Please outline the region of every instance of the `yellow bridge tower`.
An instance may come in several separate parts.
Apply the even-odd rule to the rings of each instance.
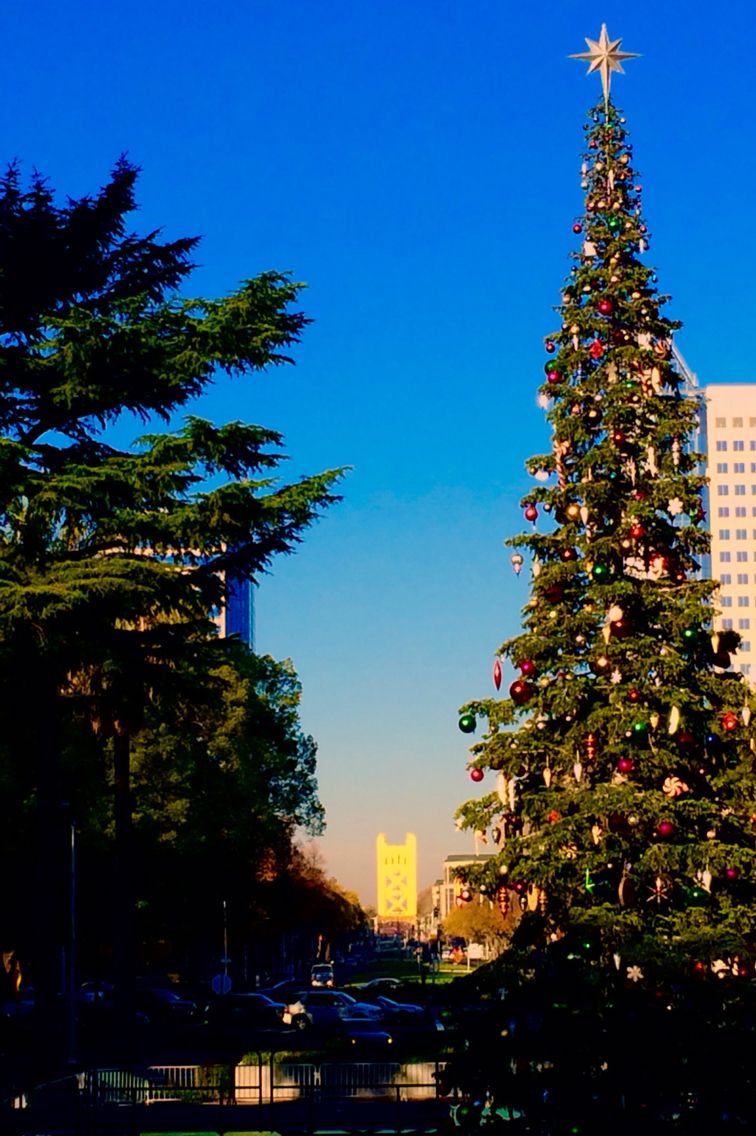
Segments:
[[[417,871],[416,838],[415,833],[407,833],[404,844],[391,845],[386,843],[385,833],[377,836],[376,847],[377,869],[377,911],[379,919],[390,920],[414,919],[417,911]]]

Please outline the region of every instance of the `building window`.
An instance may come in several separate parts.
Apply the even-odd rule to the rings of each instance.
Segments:
[[[747,585],[749,578],[747,573],[737,573],[737,581],[738,585]]]
[[[743,517],[747,516],[747,510],[744,506],[740,506],[735,508],[735,517]]]
[[[733,443],[733,450],[739,452],[744,450],[744,440],[735,440]]]
[[[723,440],[717,440],[715,444],[715,449],[719,452],[724,452],[728,450],[727,441]],[[752,442],[753,449],[756,449],[756,445]]]
[[[745,473],[745,462],[736,462],[733,466],[733,472],[737,474],[738,473]]]
[[[747,529],[735,529],[735,540],[747,540]]]
[[[717,514],[720,518],[725,518],[729,517],[729,507],[718,507]]]
[[[729,563],[731,560],[731,555],[730,551],[723,551],[719,553],[719,561],[722,563]]]
[[[738,551],[736,554],[736,561],[740,563],[748,562],[748,555],[746,551]],[[756,559],[756,554],[754,554],[754,555]]]
[[[716,472],[722,474],[728,472],[728,463],[724,462],[719,462],[716,466]],[[756,463],[752,463],[752,472],[756,472]]]
[[[756,462],[751,462],[750,465],[750,472],[752,473],[756,473]]]
[[[746,491],[746,486],[743,484],[737,484],[734,488],[735,495],[740,496],[745,495]]]
[[[730,585],[732,581],[731,573],[722,573],[719,578],[722,585]]]
[[[717,494],[720,496],[725,496],[729,495],[729,486],[725,484],[721,484],[717,486]]]
[[[715,417],[715,426],[718,428],[722,428],[726,427],[726,418],[722,417]]]
[[[750,417],[749,420],[749,426],[752,428],[756,427],[756,418],[754,417]]]
[[[751,441],[750,439],[749,447],[751,451],[756,451],[756,440],[752,439]]]
[[[730,529],[720,529],[718,533],[719,540],[730,540]]]
[[[750,597],[746,595],[739,595],[738,600],[737,606],[742,608],[743,607],[750,607]]]
[[[723,618],[721,621],[721,626],[723,630],[728,630],[732,629],[733,624],[733,620],[730,618]]]
[[[742,617],[738,619],[738,626],[739,630],[750,630],[750,619]]]
[[[751,648],[750,641],[742,640],[739,649],[745,652],[750,652]]]
[[[728,607],[726,608],[732,607],[732,596],[721,596],[720,599],[720,603],[722,607]]]
[[[735,428],[743,428],[743,417],[733,417],[732,422],[732,426]]]
[[[749,676],[751,668],[749,664],[742,664],[740,667],[740,672],[745,676]]]

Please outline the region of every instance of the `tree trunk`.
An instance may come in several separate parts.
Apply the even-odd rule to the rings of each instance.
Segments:
[[[114,818],[115,830],[112,910],[114,979],[118,1027],[124,1040],[128,1038],[134,991],[134,906],[132,810],[130,776],[130,736],[127,729],[118,724],[113,739],[114,781]]]
[[[37,1009],[41,1024],[40,1034],[46,1038],[46,1056],[54,1060],[63,1042],[62,1028],[61,997],[66,985],[67,911],[68,883],[68,833],[70,826],[70,806],[64,796],[61,780],[60,742],[57,683],[37,659],[34,668],[26,673],[35,675],[33,706],[27,701],[29,730],[28,741],[36,773],[37,797],[34,868],[33,875],[34,887],[28,959],[21,959],[22,981],[29,981],[34,985]],[[30,963],[28,975],[25,963]]]

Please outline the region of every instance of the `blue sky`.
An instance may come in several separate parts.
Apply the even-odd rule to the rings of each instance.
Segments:
[[[417,832],[421,886],[438,876],[445,853],[472,850],[471,837],[455,832],[451,814],[476,789],[465,772],[467,739],[457,730],[457,706],[490,691],[495,649],[518,629],[527,581],[514,578],[502,540],[520,530],[525,458],[550,446],[535,393],[573,243],[572,222],[582,207],[579,172],[584,113],[600,96],[600,80],[567,56],[598,35],[603,20],[625,50],[642,53],[612,85],[634,143],[659,286],[674,298],[667,312],[685,322],[677,344],[702,383],[756,379],[750,340],[756,303],[755,85],[747,62],[756,27],[755,9],[737,0],[722,15],[687,4],[571,2],[524,5],[502,1],[250,0],[244,3],[155,0],[118,4],[8,0],[0,17],[3,43],[0,162],[16,158],[72,197],[98,188],[121,151],[141,166],[139,229],[162,226],[169,237],[203,234],[192,292],[219,296],[263,269],[290,270],[309,285],[302,305],[314,320],[291,368],[216,387],[194,410],[216,420],[241,419],[279,429],[286,437],[287,477],[348,464],[343,503],[322,519],[295,556],[277,563],[257,594],[258,648],[294,660],[304,685],[303,724],[319,743],[319,781],[329,829],[319,845],[330,872],[369,903],[375,899],[374,842],[380,831],[393,843]]]

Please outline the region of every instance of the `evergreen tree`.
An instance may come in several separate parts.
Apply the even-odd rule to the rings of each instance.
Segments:
[[[515,564],[532,567],[522,632],[502,645],[493,668],[497,689],[509,662],[516,670],[507,695],[465,705],[458,725],[467,733],[484,721],[486,734],[471,746],[470,774],[489,791],[459,808],[462,826],[492,831],[498,851],[483,868],[465,867],[466,879],[506,907],[517,903],[525,912],[491,983],[505,987],[509,1026],[480,1059],[499,1101],[517,1099],[529,1117],[540,1116],[551,1131],[585,1131],[595,1110],[597,1127],[632,1104],[650,1121],[696,1109],[694,1096],[716,1112],[730,1089],[753,1081],[742,1069],[748,1028],[740,1011],[750,1002],[756,952],[756,793],[753,694],[730,664],[739,639],[732,631],[716,632],[716,582],[708,578],[705,485],[695,441],[700,406],[679,368],[672,336],[680,325],[663,314],[666,300],[644,258],[649,238],[641,213],[641,191],[623,116],[608,98],[590,111],[582,170],[585,212],[572,226],[580,244],[562,294],[558,326],[545,339],[545,377],[539,391],[552,432],[552,450],[526,461],[535,483],[522,502],[531,530],[511,540]],[[723,1057],[712,1085],[696,1047],[708,1029],[733,1027],[718,1037]],[[514,1088],[502,1071],[517,1059],[522,1075]]]
[[[285,363],[308,320],[292,308],[301,286],[272,271],[245,282],[228,297],[216,300],[186,298],[177,292],[192,269],[193,238],[164,243],[156,231],[141,238],[127,230],[127,217],[135,209],[136,168],[122,159],[99,194],[58,205],[45,180],[35,176],[27,189],[13,166],[0,183],[0,710],[9,727],[7,752],[37,819],[38,872],[33,902],[38,915],[36,981],[41,991],[55,988],[65,886],[61,875],[67,839],[60,805],[70,796],[60,774],[62,700],[88,691],[94,715],[113,738],[117,825],[125,863],[130,827],[129,745],[150,700],[161,697],[166,708],[178,658],[213,654],[211,614],[226,601],[226,580],[257,577],[277,554],[292,552],[305,529],[332,500],[340,471],[329,471],[288,485],[277,482],[282,437],[272,430],[236,422],[218,426],[192,416],[165,433],[147,435],[129,449],[118,449],[105,431],[125,417],[174,426],[174,415],[222,375],[240,379],[269,365]]]

